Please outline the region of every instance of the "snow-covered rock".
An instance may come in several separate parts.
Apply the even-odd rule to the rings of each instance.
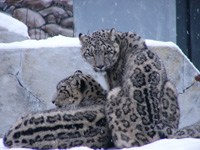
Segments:
[[[0,43],[8,43],[18,41],[22,41],[28,39],[29,39],[29,37],[27,31],[28,29],[25,24],[24,24],[16,19],[15,19],[10,16],[3,13],[0,13],[0,22],[1,20],[0,27]]]
[[[78,38],[71,38],[60,36],[39,41],[33,40],[28,40],[20,42],[8,43],[0,43],[0,69],[0,120],[4,120],[0,125],[0,137],[3,137],[4,133],[8,130],[9,126],[14,123],[19,116],[22,116],[31,112],[53,108],[55,106],[50,102],[56,88],[56,84],[62,79],[73,74],[75,70],[81,70],[85,73],[91,74],[96,79],[106,88],[105,82],[102,76],[94,72],[90,66],[82,58],[80,52],[80,44]],[[200,119],[200,115],[198,115],[200,108],[200,82],[195,81],[193,77],[199,74],[199,72],[183,54],[179,48],[174,44],[170,42],[162,42],[146,40],[148,46],[160,56],[164,61],[169,77],[177,87],[179,95],[179,102],[181,110],[181,114],[180,127],[192,124]]]

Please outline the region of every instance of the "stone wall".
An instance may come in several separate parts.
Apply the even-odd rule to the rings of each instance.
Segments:
[[[58,35],[62,35],[70,37],[74,36],[73,33],[74,26],[73,15],[73,0],[4,0],[0,2],[0,10],[10,14],[15,18],[21,21],[28,26],[28,30],[29,36],[33,39],[46,39],[46,38]]]

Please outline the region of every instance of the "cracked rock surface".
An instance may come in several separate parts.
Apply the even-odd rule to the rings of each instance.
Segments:
[[[14,123],[19,116],[23,116],[29,112],[34,112],[42,110],[45,108],[45,105],[32,93],[26,88],[20,80],[21,80],[19,76],[21,76],[21,66],[20,61],[21,63],[21,53],[22,52],[18,51],[14,53],[10,53],[0,52],[0,59],[0,71],[0,111],[1,115],[0,118],[1,122],[0,127],[0,137],[2,137],[5,131],[9,128],[12,123]]]

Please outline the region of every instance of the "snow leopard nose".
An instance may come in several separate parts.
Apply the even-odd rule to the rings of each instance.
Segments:
[[[105,66],[103,65],[102,65],[95,66],[99,69],[101,69]]]

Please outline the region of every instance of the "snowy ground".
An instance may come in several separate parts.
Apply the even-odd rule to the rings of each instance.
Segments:
[[[125,148],[120,150],[199,150],[200,148],[200,139],[184,138],[186,139],[166,139],[160,140],[150,144],[144,145],[146,146],[131,148]],[[69,150],[92,150],[91,148],[83,147],[74,147]],[[5,147],[4,146],[2,142],[2,139],[0,139],[0,150],[9,149]],[[32,149],[20,148],[13,148],[9,150],[30,150]],[[115,149],[110,149],[113,150]],[[103,150],[102,148],[101,150]]]

